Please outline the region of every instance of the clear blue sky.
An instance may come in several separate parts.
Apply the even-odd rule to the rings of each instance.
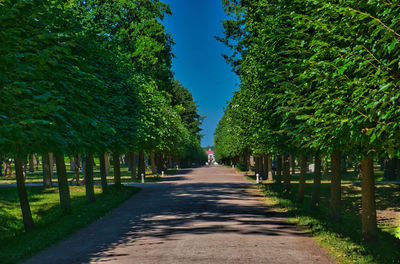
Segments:
[[[221,43],[219,43],[213,36],[222,36],[222,20],[226,19],[222,7],[222,0],[164,0],[162,1],[170,5],[173,15],[165,17],[164,24],[168,32],[170,32],[176,44],[173,51],[176,56],[173,62],[173,69],[175,76],[185,87],[191,91],[199,107],[199,114],[206,117],[202,127],[204,136],[201,143],[204,146],[213,144],[213,134],[219,120],[223,114],[223,108],[228,100],[232,97],[232,92],[238,89],[237,85],[239,82],[238,77],[231,71],[231,67],[226,64],[221,54],[225,53],[230,55],[230,51]]]

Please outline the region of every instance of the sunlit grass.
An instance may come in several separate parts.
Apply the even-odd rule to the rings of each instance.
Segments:
[[[39,251],[44,249],[52,245],[58,241],[69,236],[75,231],[83,227],[106,214],[111,209],[115,207],[130,197],[139,190],[138,188],[122,186],[119,190],[110,185],[109,194],[103,195],[99,186],[95,186],[96,202],[91,204],[86,204],[85,191],[85,186],[70,186],[71,198],[71,213],[67,215],[62,215],[59,205],[59,196],[57,188],[44,189],[41,187],[27,187],[32,214],[35,224],[35,229],[29,233],[24,232],[23,227],[21,211],[19,206],[17,190],[15,187],[0,187],[0,263],[16,263],[31,256]]]
[[[326,249],[340,263],[400,263],[400,240],[396,238],[395,233],[400,230],[392,226],[380,227],[379,234],[379,238],[376,242],[367,243],[362,240],[360,210],[360,191],[352,185],[343,186],[343,219],[341,223],[334,223],[330,220],[328,211],[329,201],[329,184],[321,184],[321,205],[320,210],[315,211],[310,208],[312,184],[306,184],[305,194],[305,199],[303,203],[295,203],[298,183],[291,183],[291,194],[282,194],[283,189],[281,185],[269,183],[261,186],[267,200],[269,204],[273,205],[278,211],[284,211],[289,213],[291,221],[308,229],[318,243]],[[389,203],[386,192],[390,192],[390,186],[385,186],[388,188],[378,188],[377,195],[377,206],[383,206]],[[397,190],[392,190],[393,194]]]

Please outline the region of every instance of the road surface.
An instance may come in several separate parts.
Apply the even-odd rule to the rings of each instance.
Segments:
[[[283,213],[275,213],[264,203],[258,190],[252,187],[254,183],[247,181],[242,175],[234,173],[232,169],[218,166],[181,170],[179,175],[166,176],[166,182],[142,184],[142,191],[101,219],[74,234],[69,238],[38,254],[26,262],[30,264],[57,263],[137,263],[141,264],[154,263],[252,263],[332,263],[331,259],[325,251],[317,246],[315,242],[301,230],[286,222]]]

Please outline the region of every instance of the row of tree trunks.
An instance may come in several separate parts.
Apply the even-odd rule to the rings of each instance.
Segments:
[[[377,238],[377,230],[374,175],[373,160],[371,156],[363,156],[361,163],[362,191],[362,232],[364,240],[373,240]],[[331,219],[336,222],[341,222],[341,179],[346,167],[346,156],[344,159],[339,151],[331,153],[330,194],[329,211]],[[322,166],[322,159],[318,152],[314,157],[314,175],[312,191],[311,204],[311,209],[318,209],[320,205],[321,181],[323,171],[326,179],[329,168],[324,160],[324,166]],[[295,173],[293,156],[285,155],[277,155],[276,171],[275,178],[276,183],[281,184],[282,180],[284,181],[284,192],[290,192],[290,168],[293,175]],[[307,156],[303,154],[299,156],[300,173],[297,197],[298,202],[304,201],[307,164]],[[272,160],[266,155],[255,157],[255,172],[265,177],[269,177],[272,165]],[[397,175],[398,166],[400,166],[400,160],[394,159],[386,162],[385,166],[394,171],[389,173]],[[245,154],[238,162],[246,162],[247,157]]]
[[[257,173],[264,179],[271,180],[273,179],[272,168],[272,161],[270,156],[265,154],[253,158],[255,159],[255,171],[256,175]],[[231,159],[227,164],[233,165],[238,162],[242,162],[243,161],[238,161],[234,159]]]
[[[17,187],[20,203],[21,210],[23,218],[24,228],[27,232],[34,228],[34,224],[30,207],[25,183],[24,170],[24,164],[26,164],[26,160],[16,154],[15,158],[15,164]],[[55,157],[55,161],[57,169],[58,186],[59,192],[60,206],[63,214],[68,214],[71,210],[71,204],[70,193],[65,162],[64,155],[60,153],[56,153]],[[85,180],[86,199],[89,204],[95,201],[94,185],[93,176],[94,158],[93,154],[89,154],[86,159]],[[51,184],[53,161],[53,153],[46,153],[42,155],[43,160],[44,188],[51,187],[52,183]],[[103,153],[100,156],[100,173],[103,193],[107,193],[106,167],[108,158],[107,154]],[[119,155],[118,152],[113,152],[114,170],[114,179],[117,185],[121,185],[119,159]]]

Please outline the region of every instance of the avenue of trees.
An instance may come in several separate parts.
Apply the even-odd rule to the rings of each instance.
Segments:
[[[200,144],[200,126],[202,119],[197,112],[197,107],[190,92],[174,79],[171,67],[173,41],[161,22],[165,15],[171,14],[169,6],[157,0],[108,1],[96,0],[50,0],[0,0],[0,157],[14,158],[17,183],[25,230],[31,230],[34,226],[24,181],[24,169],[28,156],[37,153],[46,158],[49,153],[54,153],[60,196],[60,204],[64,213],[70,212],[70,198],[64,156],[74,156],[79,154],[87,159],[85,175],[87,202],[94,202],[93,179],[93,156],[99,156],[103,192],[107,191],[105,167],[105,154],[112,153],[114,160],[114,184],[121,185],[118,156],[123,153],[139,154],[139,173],[144,173],[144,157],[146,153],[156,160],[157,170],[161,170],[161,161],[172,157],[190,162],[202,159],[204,154]]]
[[[321,172],[321,160],[330,160],[331,180],[330,213],[333,221],[340,221],[341,179],[341,157],[345,155],[360,163],[362,183],[362,231],[364,239],[371,240],[377,238],[373,161],[398,157],[400,153],[400,98],[399,80],[400,74],[400,7],[398,3],[389,1],[374,1],[266,0],[224,0],[224,9],[229,18],[223,22],[224,35],[218,39],[232,49],[232,54],[226,58],[240,78],[241,86],[228,104],[215,132],[215,148],[218,160],[228,163],[247,162],[249,154],[254,155],[257,169],[264,174],[271,170],[271,156],[277,159],[276,182],[284,181],[285,191],[290,191],[289,155],[298,156],[301,167],[298,195],[298,202],[303,201],[306,165],[306,157],[313,156],[315,165],[314,189],[312,198],[314,207],[318,207]]]

